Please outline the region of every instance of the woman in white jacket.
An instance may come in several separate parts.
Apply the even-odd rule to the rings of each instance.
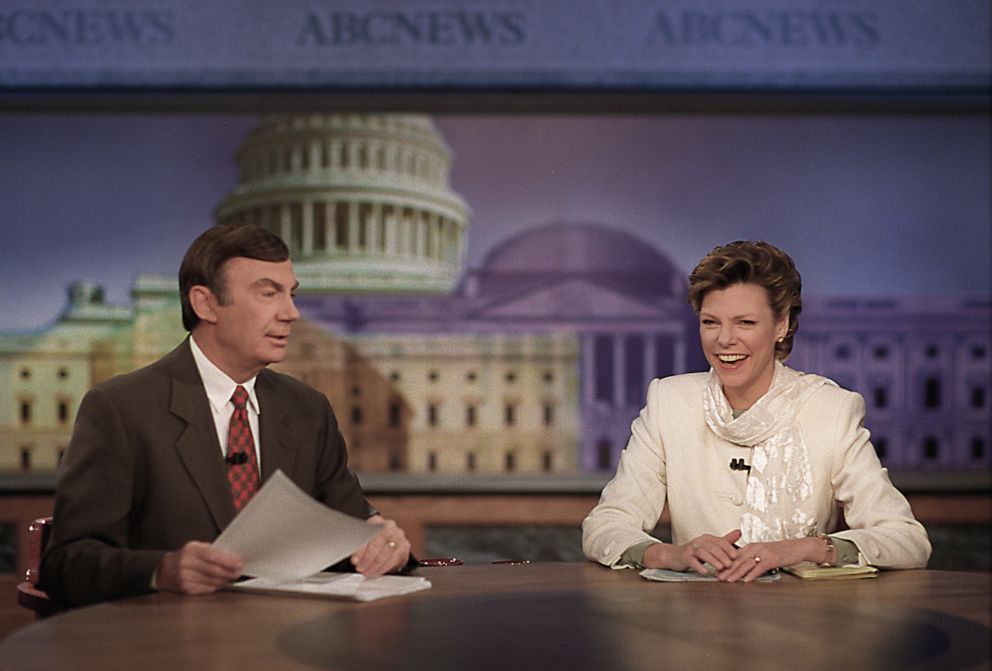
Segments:
[[[914,517],[906,499],[893,487],[868,438],[862,397],[821,376],[797,372],[781,364],[791,350],[801,308],[801,279],[789,255],[764,242],[735,242],[708,253],[691,274],[688,300],[698,314],[700,341],[711,371],[653,380],[645,406],[632,425],[632,435],[613,478],[604,489],[600,501],[583,522],[583,548],[587,557],[609,566],[691,570],[727,581],[751,581],[771,569],[811,560],[824,565],[867,564],[888,568],[923,568],[931,552],[926,531]],[[664,543],[650,536],[667,502],[671,519],[673,543]],[[848,529],[837,532],[841,510]]]

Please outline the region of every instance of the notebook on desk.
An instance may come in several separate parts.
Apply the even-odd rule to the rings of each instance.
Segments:
[[[804,562],[793,566],[785,567],[781,569],[806,580],[836,580],[870,578],[876,577],[879,570],[871,566],[855,566],[823,567],[811,562]]]

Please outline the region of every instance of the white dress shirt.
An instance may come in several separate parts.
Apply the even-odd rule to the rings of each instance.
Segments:
[[[204,385],[214,421],[221,453],[226,457],[229,428],[234,409],[231,399],[238,384],[209,360],[196,343],[195,338],[190,336],[190,346],[194,361]],[[260,409],[254,388],[256,376],[239,385],[244,387],[248,394],[247,411],[258,463],[259,472],[261,475],[261,455],[259,433],[259,421]]]

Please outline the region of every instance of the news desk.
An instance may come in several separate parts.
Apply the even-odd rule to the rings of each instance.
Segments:
[[[433,581],[432,590],[368,603],[225,592],[200,598],[157,594],[79,609],[34,623],[0,643],[0,668],[10,671],[70,669],[156,671],[326,669],[374,671],[378,669],[480,670],[519,671],[525,670],[726,669],[822,669],[832,671],[920,669],[990,669],[991,574],[930,571],[892,571],[870,580],[805,582],[788,575],[770,584],[652,583],[630,571],[615,571],[589,563],[535,563],[526,565],[475,565],[421,569],[419,573]]]

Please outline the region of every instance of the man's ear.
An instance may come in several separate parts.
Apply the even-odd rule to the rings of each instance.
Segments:
[[[212,291],[207,287],[203,285],[194,285],[189,291],[189,299],[190,305],[195,313],[201,321],[213,324],[217,322],[218,318],[216,310],[218,302]]]

